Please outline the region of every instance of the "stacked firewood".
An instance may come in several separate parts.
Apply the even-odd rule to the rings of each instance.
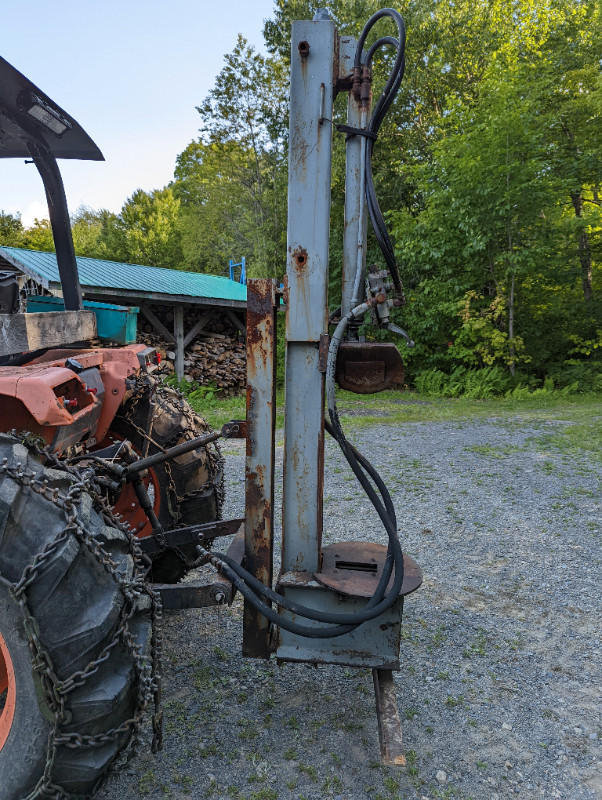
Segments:
[[[246,347],[237,330],[227,322],[211,320],[185,349],[184,368],[184,379],[188,382],[203,385],[214,385],[219,391],[221,396],[234,396],[240,394],[246,388]],[[138,341],[156,348],[161,356],[161,370],[165,373],[174,373],[175,347],[173,343],[169,343],[155,331],[151,325],[139,318]],[[194,319],[185,320],[185,330],[194,325]],[[168,327],[171,320],[165,319]]]

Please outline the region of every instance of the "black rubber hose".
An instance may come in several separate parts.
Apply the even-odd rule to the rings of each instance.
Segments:
[[[304,618],[335,625],[342,625],[351,629],[379,616],[390,606],[399,595],[399,589],[390,603],[390,595],[395,591],[395,580],[391,588],[391,592],[384,599],[376,604],[376,592],[362,611],[351,614],[347,613],[325,612],[302,605],[276,592],[251,575],[242,567],[226,555],[218,552],[212,552],[211,555],[223,562],[235,572],[253,592],[257,596],[262,596],[293,613]]]
[[[301,625],[292,621],[275,611],[265,603],[252,591],[244,580],[226,563],[219,557],[214,559],[210,557],[210,561],[223,573],[241,593],[245,599],[272,623],[294,634],[309,638],[334,638],[346,634],[358,627],[360,623],[351,625],[320,627]]]
[[[353,445],[347,441],[347,445],[355,457],[376,485],[384,502],[387,512],[396,528],[397,526],[395,509],[387,487],[377,471],[367,458],[360,453]],[[336,439],[335,433],[331,424],[325,420],[325,429],[332,438]]]
[[[397,94],[405,69],[405,43],[406,37],[405,24],[402,17],[396,10],[388,8],[377,11],[367,23],[359,39],[354,61],[354,67],[362,67],[362,53],[367,36],[377,21],[386,16],[392,18],[398,28],[398,39],[388,36],[379,38],[366,53],[365,65],[370,66],[375,52],[380,48],[388,45],[396,47],[397,54],[388,80],[377,102],[367,128],[371,133],[378,134],[381,124]],[[398,297],[403,300],[403,288],[393,247],[376,194],[372,171],[372,157],[375,138],[366,137],[365,187],[368,210],[376,238],[392,278]]]
[[[397,568],[393,585],[386,597],[382,599],[391,575],[393,564],[398,567],[397,553],[392,557],[388,554],[382,576],[376,591],[363,610],[354,614],[339,614],[319,611],[297,603],[277,593],[262,583],[241,566],[224,554],[205,552],[213,563],[228,577],[250,603],[272,622],[293,633],[311,638],[329,638],[344,635],[365,622],[377,617],[393,604],[399,595],[403,581],[403,557],[396,533],[396,521],[394,507],[387,488],[373,465],[346,440],[341,430],[342,439],[351,457],[366,470],[377,486],[383,497],[387,532],[392,526],[394,534],[390,539],[389,549],[396,544],[401,558],[401,569]],[[333,624],[337,627],[320,628],[301,625],[290,620],[272,609],[259,598],[263,597],[299,616],[321,622]],[[326,431],[339,441],[332,426],[325,421]],[[361,482],[365,490],[366,478],[362,473]],[[375,497],[370,500],[378,500],[371,486],[370,488]]]
[[[387,570],[388,574],[382,588],[379,584],[383,583],[384,573],[373,596],[362,611],[354,614],[339,614],[321,611],[304,606],[284,597],[262,583],[246,570],[226,555],[218,552],[212,552],[211,557],[221,564],[227,565],[245,584],[249,586],[254,594],[265,597],[299,616],[321,622],[339,624],[351,629],[362,623],[378,616],[391,605],[398,596],[403,580],[403,568],[400,582],[398,573],[389,593],[385,599],[381,601],[390,577],[391,569]],[[396,526],[394,508],[387,488],[375,469],[366,458],[347,442],[347,444],[353,455],[366,470],[382,492],[385,505],[391,513],[391,522]],[[264,614],[264,605],[257,596],[253,597],[248,596],[249,601]],[[334,437],[334,429],[325,421],[326,430]],[[278,615],[284,621],[282,628],[291,621]],[[342,635],[345,631],[328,635]],[[392,559],[388,561],[392,568]],[[311,627],[309,630],[318,630]],[[399,589],[396,585],[399,581]]]

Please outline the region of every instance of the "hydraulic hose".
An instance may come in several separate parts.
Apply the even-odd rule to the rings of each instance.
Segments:
[[[403,581],[403,556],[397,535],[395,510],[388,490],[375,468],[345,438],[339,422],[334,395],[334,370],[338,345],[350,320],[364,313],[369,306],[363,303],[341,320],[333,337],[327,367],[327,395],[332,424],[325,422],[326,431],[337,440],[358,479],[374,505],[389,536],[389,547],[382,574],[374,594],[362,611],[353,614],[324,612],[297,603],[275,592],[226,555],[221,553],[212,553],[201,547],[197,548],[200,554],[225,574],[248,601],[273,623],[295,634],[313,638],[329,638],[344,635],[363,623],[379,616],[395,602],[400,593]],[[294,622],[270,608],[261,598],[262,597],[301,617],[337,626],[333,627],[304,626]],[[395,575],[393,584],[385,597],[385,592],[393,570],[395,565]],[[381,496],[381,500],[367,479],[366,474],[373,480]]]
[[[372,169],[372,158],[374,143],[382,123],[396,96],[404,74],[405,66],[405,47],[406,37],[405,24],[400,14],[394,9],[387,8],[378,11],[370,18],[363,31],[358,42],[354,63],[355,68],[370,67],[377,50],[385,46],[393,46],[397,50],[395,61],[388,80],[374,108],[371,118],[366,127],[369,136],[364,136],[365,159],[363,164],[366,201],[372,225],[377,241],[389,270],[399,299],[404,302],[403,288],[394,250],[375,191]],[[383,17],[390,17],[396,23],[398,38],[388,36],[379,38],[370,48],[366,54],[364,63],[362,63],[362,55],[365,42],[374,25]]]
[[[389,607],[390,603],[383,606],[373,606],[367,605],[363,612],[354,615],[323,612],[303,606],[278,594],[258,580],[225,554],[212,552],[212,555],[224,562],[258,594],[299,615],[317,621],[340,624],[350,624],[352,618],[355,622],[361,616],[364,620],[373,619]],[[354,447],[350,446],[355,456],[376,484],[383,495],[384,500],[393,522],[395,523],[395,513],[389,493],[374,467]],[[379,602],[377,597],[383,593],[377,589],[371,600]],[[325,427],[329,433],[333,433],[331,426],[326,422]],[[389,572],[385,586],[391,576]]]
[[[382,574],[374,594],[362,611],[353,614],[325,612],[298,603],[277,593],[270,587],[263,584],[244,568],[224,554],[209,551],[201,547],[197,548],[203,558],[207,559],[227,577],[249,603],[275,624],[292,633],[311,638],[333,638],[346,634],[365,622],[378,617],[395,602],[401,591],[404,573],[402,551],[397,535],[395,510],[388,490],[375,468],[346,440],[339,421],[334,394],[334,371],[338,346],[350,320],[363,314],[368,308],[366,303],[356,308],[341,320],[333,336],[327,366],[327,395],[331,424],[325,422],[326,431],[336,439],[354,472],[376,509],[389,537],[389,546]],[[261,597],[298,616],[326,624],[330,627],[321,627],[302,625],[291,620],[273,609]],[[390,589],[385,597],[385,592],[393,571],[395,566],[395,576]],[[372,479],[380,494],[380,499],[366,476]]]

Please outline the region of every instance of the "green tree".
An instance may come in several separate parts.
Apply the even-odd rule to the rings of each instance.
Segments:
[[[175,195],[172,187],[147,192],[139,189],[127,200],[114,223],[107,216],[103,242],[103,246],[113,260],[171,268],[180,268],[182,264],[181,227],[180,222],[180,200]]]
[[[80,206],[71,217],[71,223],[72,233],[76,255],[97,258],[111,258],[108,247],[108,239],[117,222],[117,215],[102,209],[97,211],[85,206]]]
[[[229,259],[254,254],[257,235],[254,208],[249,201],[249,194],[254,182],[254,171],[250,165],[249,153],[236,142],[204,144],[201,140],[191,143],[178,157],[175,175],[176,179],[174,189],[182,200],[181,224],[183,257],[187,269],[226,275]]]
[[[224,272],[230,257],[246,257],[251,275],[280,275],[284,269],[286,212],[286,160],[284,144],[286,131],[285,92],[285,73],[279,61],[260,54],[240,35],[233,51],[225,57],[225,64],[208,96],[197,109],[202,121],[200,138],[189,145],[177,158],[175,191],[183,204],[183,243],[185,263],[192,268]]]
[[[29,249],[50,252],[55,252],[54,241],[50,221],[47,219],[40,220],[36,218],[31,226],[24,229],[22,242],[21,246]]]
[[[20,214],[15,215],[2,211],[0,213],[0,245],[18,247],[22,246],[23,232],[23,227]]]
[[[592,289],[599,266],[599,206],[594,195],[600,175],[600,147],[596,137],[595,96],[599,87],[595,40],[600,41],[598,12],[593,2],[508,3],[504,1],[489,5],[491,35],[481,38],[489,47],[477,82],[470,82],[469,92],[442,94],[440,119],[433,123],[427,158],[420,158],[409,166],[416,186],[417,203],[393,214],[399,249],[410,277],[412,303],[406,312],[419,345],[410,357],[418,364],[451,368],[460,361],[468,365],[505,364],[511,371],[522,360],[543,375],[568,356],[576,341],[595,340],[595,316]]]

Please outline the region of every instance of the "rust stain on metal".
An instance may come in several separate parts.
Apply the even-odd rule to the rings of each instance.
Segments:
[[[275,297],[273,280],[253,280],[248,282],[247,324],[247,359],[248,371],[253,375],[258,370],[257,362],[262,361],[264,369],[272,357],[271,350],[273,331],[273,322]]]
[[[400,352],[393,343],[342,342],[339,348],[336,369],[336,380],[341,388],[360,394],[374,393],[398,386],[403,386],[405,375],[404,367]]]
[[[342,378],[347,387],[353,387],[355,392],[360,393],[372,393],[376,390],[380,390],[386,386],[386,369],[384,361],[346,361]]]
[[[248,282],[247,309],[247,409],[246,488],[245,514],[246,518],[245,551],[246,568],[262,583],[271,586],[273,567],[273,482],[275,394],[275,313],[276,295],[275,280],[259,279]],[[270,653],[269,624],[265,617],[245,602],[244,615],[243,656],[268,658]]]
[[[307,249],[299,247],[293,251],[292,255],[295,268],[298,273],[302,273],[306,271],[308,262],[308,258]]]
[[[322,334],[320,337],[319,347],[318,370],[325,373],[327,368],[327,361],[330,342],[330,336],[327,334]]]
[[[298,51],[300,56],[302,60],[305,60],[309,54],[310,50],[310,46],[308,42],[303,40],[298,43]]]
[[[406,766],[406,760],[403,748],[401,724],[397,704],[396,692],[391,669],[378,668],[373,670],[373,676],[381,756],[383,764],[393,766]]]

